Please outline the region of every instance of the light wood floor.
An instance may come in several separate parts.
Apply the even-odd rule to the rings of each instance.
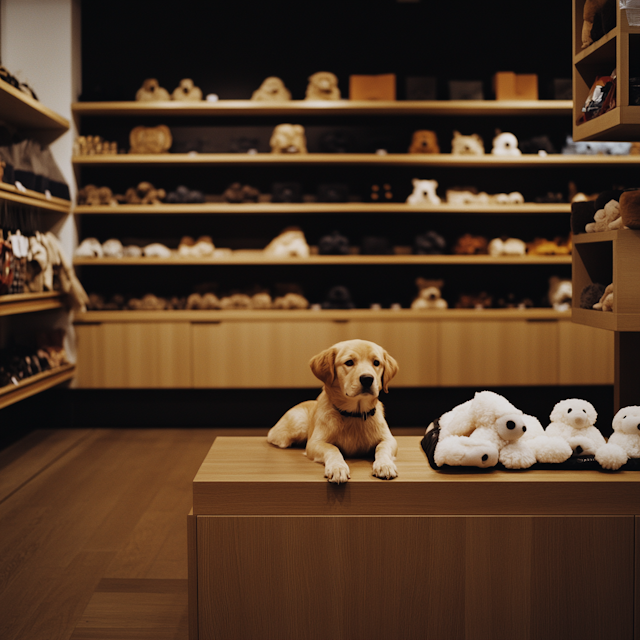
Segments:
[[[150,429],[144,430],[83,429],[36,431],[0,453],[0,636],[1,640],[187,640],[187,561],[186,516],[191,507],[191,481],[217,435],[266,435],[267,429]],[[422,429],[399,429],[396,435],[419,435]]]

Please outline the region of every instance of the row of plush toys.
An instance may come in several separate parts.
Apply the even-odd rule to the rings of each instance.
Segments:
[[[203,91],[195,85],[192,79],[186,78],[181,80],[179,84],[171,94],[159,84],[158,80],[154,78],[147,78],[136,94],[136,101],[166,101],[170,100],[196,102],[203,100]],[[342,99],[336,75],[330,72],[316,72],[309,77],[305,96],[305,100],[337,100]],[[291,101],[291,93],[280,78],[272,76],[265,79],[257,90],[253,92],[251,99],[255,101]],[[215,102],[219,97],[215,94],[208,94],[205,100]]]
[[[619,469],[631,458],[640,458],[640,406],[626,407],[617,412],[613,420],[613,434],[607,442],[595,424],[598,415],[592,404],[585,400],[575,398],[564,400],[556,404],[550,414],[550,424],[544,429],[536,417],[524,414],[501,395],[490,391],[476,392],[473,398],[445,413],[427,428],[427,434],[438,437],[433,454],[433,461],[438,468],[445,465],[490,468],[500,463],[507,469],[527,469],[538,463],[560,464],[577,455],[592,455],[603,469]]]

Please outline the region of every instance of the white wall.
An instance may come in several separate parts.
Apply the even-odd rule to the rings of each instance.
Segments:
[[[51,145],[52,152],[70,187],[74,200],[76,187],[71,161],[73,141],[76,135],[71,114],[71,103],[76,101],[81,91],[80,12],[80,0],[0,0],[0,52],[2,64],[15,76],[32,87],[41,103],[68,119],[72,124],[71,130],[62,136]],[[77,234],[73,220],[71,215],[55,229],[67,253],[71,255],[77,243]]]

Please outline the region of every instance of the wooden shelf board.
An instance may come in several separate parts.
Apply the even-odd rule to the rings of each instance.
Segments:
[[[587,122],[573,127],[573,140],[578,141],[626,141],[638,139],[640,132],[640,106],[621,106]],[[640,159],[639,155],[633,156],[621,156],[623,157]],[[604,156],[594,156],[602,158]],[[610,157],[606,157],[608,162]]]
[[[377,101],[309,101],[301,100],[278,103],[261,102],[246,100],[223,100],[216,102],[203,101],[194,103],[174,102],[139,102],[133,101],[76,103],[71,106],[74,116],[230,116],[291,116],[346,115],[354,116],[369,115],[449,115],[453,116],[512,115],[567,115],[571,110],[571,101],[561,100],[517,101]]]
[[[62,213],[69,213],[71,210],[71,202],[60,198],[54,197],[48,198],[43,194],[32,190],[20,191],[13,185],[4,182],[0,182],[0,200],[4,200],[36,207],[42,209]]]
[[[155,310],[143,311],[90,311],[74,314],[74,324],[121,322],[169,322],[214,323],[225,321],[250,321],[254,322],[275,321],[314,322],[318,320],[343,322],[351,320],[356,321],[370,320],[375,321],[402,322],[417,320],[467,320],[544,321],[571,320],[571,312],[559,312],[549,308],[523,309],[458,309],[436,310],[386,309],[378,310],[362,309],[340,310],[179,310],[159,311]]]
[[[62,297],[59,292],[44,292],[40,293],[31,293],[0,295],[0,316],[12,315],[46,310],[60,308],[63,306]]]
[[[489,154],[481,156],[464,156],[449,154],[392,154],[380,155],[373,153],[332,154],[320,153],[296,154],[272,154],[268,153],[248,154],[227,153],[223,154],[187,154],[167,153],[154,155],[148,154],[128,154],[88,156],[74,157],[73,164],[77,167],[99,165],[103,166],[141,164],[160,165],[257,164],[309,164],[364,165],[435,166],[440,167],[502,167],[568,166],[602,164],[640,164],[640,155],[577,155],[555,154],[542,157],[532,154],[515,157],[496,156]],[[640,115],[640,107],[632,107],[637,110]],[[583,126],[590,125],[596,121],[592,121]]]
[[[31,133],[41,131],[50,141],[61,135],[69,129],[70,124],[68,120],[42,104],[25,93],[5,82],[0,79],[0,111],[4,120],[14,125],[23,131]],[[51,134],[55,137],[50,138]]]
[[[617,237],[619,232],[628,231],[623,229],[619,230],[598,232],[588,233],[587,232],[573,235],[572,240],[573,244],[587,244],[608,241],[612,241]]]
[[[334,213],[400,213],[404,214],[417,213],[450,214],[454,213],[473,214],[570,214],[570,203],[557,203],[545,204],[529,203],[510,205],[467,205],[463,206],[444,203],[439,205],[410,205],[403,203],[372,203],[364,202],[330,203],[311,202],[295,203],[215,203],[142,205],[95,206],[87,205],[76,206],[72,211],[76,214],[126,214],[153,214],[295,214]]]
[[[595,42],[578,52],[574,57],[574,64],[600,64],[611,58],[611,48],[615,46],[615,41],[620,31],[617,26]],[[615,47],[612,52],[615,59]]]
[[[572,321],[577,323],[611,331],[624,332],[636,332],[640,331],[640,315],[636,314],[624,314],[587,309],[574,308],[571,313]]]
[[[0,409],[9,405],[46,390],[70,379],[75,375],[75,365],[71,364],[66,364],[58,368],[35,375],[23,380],[17,385],[10,385],[0,388]]]
[[[156,258],[149,257],[135,258],[75,258],[73,262],[74,266],[178,266],[201,265],[219,266],[228,265],[254,265],[258,266],[279,265],[368,265],[372,264],[389,265],[431,264],[436,265],[536,265],[551,264],[558,265],[571,264],[571,256],[507,256],[495,257],[487,255],[470,256],[456,255],[355,255],[347,256],[313,255],[308,258],[276,258],[264,256],[262,252],[258,251],[238,251],[228,257],[207,259],[199,258]]]

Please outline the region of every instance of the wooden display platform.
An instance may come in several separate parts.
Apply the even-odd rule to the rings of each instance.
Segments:
[[[322,466],[305,459],[302,449],[279,450],[260,438],[221,437],[215,441],[193,482],[193,509],[189,519],[189,595],[191,640],[256,638],[280,640],[303,638],[473,638],[590,639],[634,637],[634,612],[639,612],[636,558],[636,519],[640,512],[640,474],[632,472],[562,471],[468,471],[436,472],[429,467],[418,437],[398,437],[398,479],[384,482],[371,476],[371,460],[348,460],[352,479],[345,485],[333,486],[324,479]]]

